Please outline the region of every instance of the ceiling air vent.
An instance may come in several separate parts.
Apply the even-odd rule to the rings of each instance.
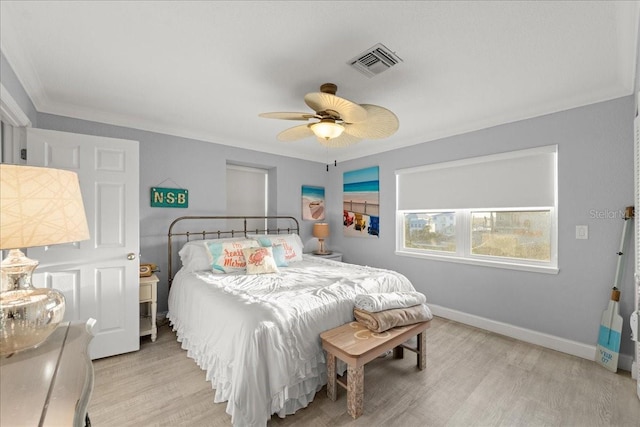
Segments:
[[[382,44],[378,43],[347,62],[351,66],[362,73],[369,77],[372,77],[381,73],[394,66],[403,60]]]

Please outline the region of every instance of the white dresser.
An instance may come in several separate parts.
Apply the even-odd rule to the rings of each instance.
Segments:
[[[0,426],[67,426],[82,427],[88,421],[87,408],[93,388],[94,376],[93,366],[88,353],[88,346],[93,336],[90,330],[96,322],[91,318],[86,324],[82,322],[63,322],[39,347],[0,357]]]

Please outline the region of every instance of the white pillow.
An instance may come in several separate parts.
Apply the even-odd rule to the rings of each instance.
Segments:
[[[273,256],[272,247],[254,247],[250,248],[246,248],[242,250],[246,261],[246,270],[247,274],[254,274],[277,273],[279,272],[275,260]]]
[[[258,240],[261,246],[266,247],[276,245],[282,245],[285,250],[285,258],[288,263],[302,260],[303,250],[304,246],[299,235],[295,234],[282,234],[280,235],[249,235],[247,236]]]
[[[193,240],[185,243],[178,253],[180,257],[183,271],[188,272],[206,270],[210,270],[212,265],[212,259],[207,244],[214,242],[227,242],[245,240],[245,237],[233,237],[229,238],[214,239],[202,240]]]

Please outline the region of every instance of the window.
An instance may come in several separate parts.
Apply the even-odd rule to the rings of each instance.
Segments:
[[[404,222],[404,231],[405,235],[404,240],[406,247],[421,250],[455,253],[457,248],[456,241],[456,221],[455,212],[416,212],[414,213],[405,213]]]
[[[263,216],[267,215],[268,209],[268,170],[230,164],[227,164],[226,183],[226,191],[227,215],[250,216]],[[266,228],[266,220],[250,220],[247,225],[249,229],[262,229]]]
[[[396,171],[397,201],[397,235],[396,254],[401,255],[533,271],[557,273],[557,146],[547,146],[538,148],[400,170]]]
[[[549,262],[551,258],[551,213],[548,209],[539,211],[471,211],[471,254],[498,257]]]

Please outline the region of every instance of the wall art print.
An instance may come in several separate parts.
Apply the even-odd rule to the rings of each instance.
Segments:
[[[343,234],[348,237],[372,237],[377,238],[379,235],[379,166],[373,166],[368,168],[345,172],[343,175]]]
[[[324,187],[306,186],[302,185],[302,220],[312,220],[316,221],[325,219],[325,191]]]

